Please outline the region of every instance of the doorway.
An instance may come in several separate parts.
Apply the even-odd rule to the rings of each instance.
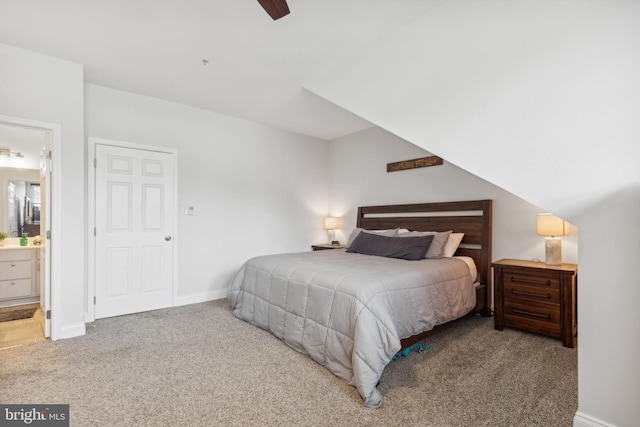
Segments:
[[[37,310],[31,318],[4,322],[4,339],[19,337],[27,343],[37,339],[28,338],[34,331],[40,330],[43,338],[57,339],[57,328],[51,326],[57,324],[59,312],[51,308],[51,294],[58,291],[57,282],[52,275],[51,254],[56,252],[58,242],[46,238],[59,226],[53,214],[55,194],[59,194],[59,188],[51,161],[54,152],[59,152],[61,130],[59,125],[0,115],[0,149],[3,153],[0,165],[2,188],[0,204],[0,230],[13,230],[2,247],[1,258],[10,266],[23,267],[13,273],[16,277],[9,282],[14,290],[19,286],[18,290],[0,296],[0,306],[5,307],[38,306]],[[32,332],[20,333],[20,328],[29,328]],[[22,246],[20,240],[27,237],[26,246]]]

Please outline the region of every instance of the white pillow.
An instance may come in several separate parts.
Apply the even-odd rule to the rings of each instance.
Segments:
[[[367,230],[360,228],[355,228],[351,233],[348,240],[347,247],[348,249],[360,232],[366,232],[391,237],[397,237],[398,229],[378,230]]]
[[[451,233],[445,245],[443,252],[442,257],[453,257],[463,238],[464,233]]]
[[[447,241],[452,231],[440,232],[436,232],[432,231],[424,232],[411,231],[406,233],[399,232],[398,237],[408,237],[430,235],[435,235],[426,253],[425,258],[430,259],[439,259],[443,257],[444,248]]]

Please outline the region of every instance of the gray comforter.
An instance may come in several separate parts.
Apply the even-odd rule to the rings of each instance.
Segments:
[[[400,348],[400,339],[415,335],[468,313],[475,305],[474,279],[467,264],[459,259],[451,258],[410,261],[351,253],[340,250],[320,251],[255,257],[247,261],[233,278],[228,296],[234,316],[271,332],[296,350],[306,354],[349,384],[356,386],[367,407],[379,407],[382,403],[382,394],[375,388],[384,368]]]

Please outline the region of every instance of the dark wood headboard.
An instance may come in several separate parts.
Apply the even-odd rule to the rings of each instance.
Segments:
[[[406,228],[413,231],[436,231],[441,232],[451,230],[464,233],[463,241],[455,254],[462,256],[468,256],[474,259],[480,276],[480,283],[485,286],[485,303],[483,309],[483,315],[489,315],[491,304],[490,285],[491,268],[492,221],[492,200],[467,201],[413,204],[358,207],[357,227],[368,229]]]

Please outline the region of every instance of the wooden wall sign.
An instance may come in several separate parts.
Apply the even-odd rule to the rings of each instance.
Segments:
[[[430,156],[421,158],[403,161],[391,163],[387,163],[387,172],[391,172],[405,170],[432,166],[439,165],[443,165],[443,159],[437,156]]]

